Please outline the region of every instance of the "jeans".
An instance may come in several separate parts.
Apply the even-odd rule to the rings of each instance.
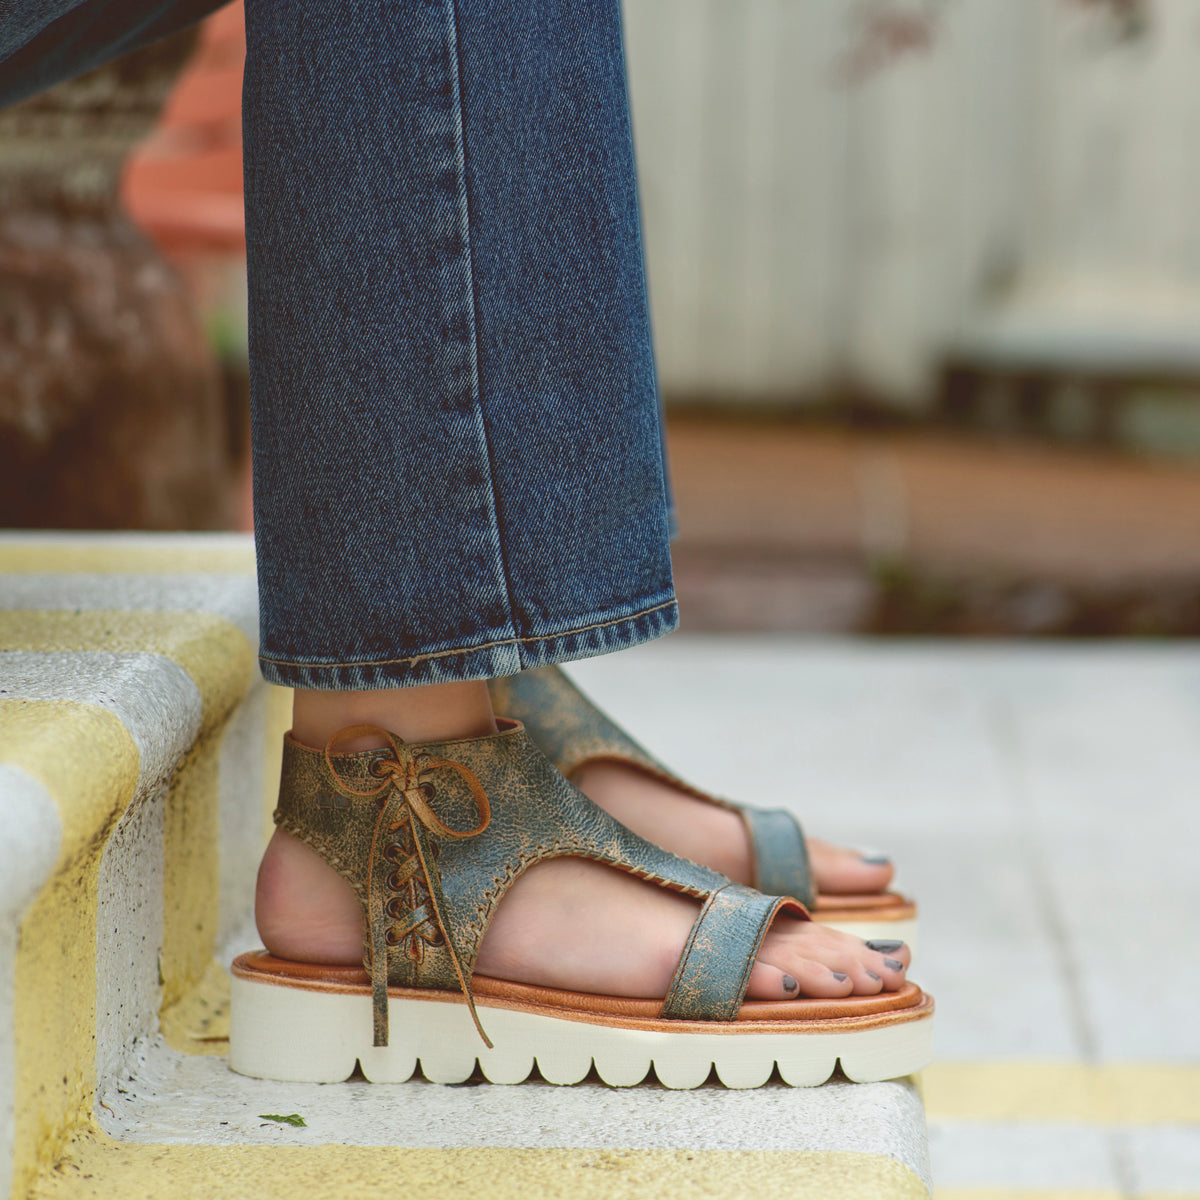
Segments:
[[[261,664],[268,681],[300,687],[365,689],[482,678],[616,650],[670,631],[677,621],[668,547],[668,508],[617,0],[347,0],[247,0],[247,55],[243,106],[256,537],[261,611]],[[38,5],[11,0],[0,13],[0,102],[16,99],[196,19],[213,0],[51,0]]]

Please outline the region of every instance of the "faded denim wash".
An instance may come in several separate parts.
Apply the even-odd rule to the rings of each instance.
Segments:
[[[487,677],[619,649],[669,631],[678,621],[670,569],[665,477],[617,0],[349,0],[247,0],[247,57],[243,105],[256,519],[264,675],[273,682],[303,687],[371,688]],[[0,20],[0,99],[14,99],[195,19],[214,5],[203,1],[17,3]]]

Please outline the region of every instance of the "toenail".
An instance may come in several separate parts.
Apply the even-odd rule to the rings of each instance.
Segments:
[[[872,950],[885,954],[893,953],[904,945],[904,942],[897,940],[870,940],[865,943]]]
[[[849,978],[848,974],[831,970],[831,973],[838,982],[844,982]]]
[[[866,969],[867,976],[875,981],[882,982],[882,977],[872,971]]]
[[[795,993],[798,989],[798,982],[792,977],[785,974],[782,980],[784,990],[789,993]]]
[[[904,969],[904,965],[901,961],[889,958],[884,958],[884,965],[894,971],[901,971]]]
[[[872,851],[860,853],[860,860],[863,864],[873,866],[881,866],[890,865],[892,861],[891,856],[881,852]]]

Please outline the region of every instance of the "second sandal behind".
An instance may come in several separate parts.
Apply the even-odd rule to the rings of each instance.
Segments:
[[[754,861],[753,886],[761,891],[794,896],[802,901],[816,921],[860,938],[904,941],[915,950],[917,934],[917,907],[912,900],[893,892],[846,894],[818,893],[809,860],[804,833],[794,813],[785,809],[756,807],[725,800],[692,786],[665,767],[589,699],[558,666],[547,666],[489,682],[495,713],[522,721],[535,742],[566,778],[571,778],[585,765],[596,762],[617,762],[697,800],[731,810],[740,816],[748,833]]]
[[[744,1001],[747,982],[764,936],[774,920],[808,920],[806,909],[793,898],[765,896],[651,845],[625,828],[568,783],[539,751],[518,721],[503,721],[496,735],[445,742],[406,744],[387,734],[388,748],[339,754],[334,747],[366,727],[343,730],[323,751],[286,739],[277,824],[312,847],[351,884],[363,908],[367,933],[364,968],[293,963],[256,951],[234,962],[230,1065],[243,1074],[284,1080],[333,1081],[348,1078],[357,1063],[370,1081],[405,1081],[419,1069],[433,1082],[462,1082],[479,1069],[493,1083],[521,1082],[536,1068],[549,1083],[578,1083],[593,1069],[610,1085],[638,1084],[652,1069],[666,1087],[696,1088],[715,1070],[727,1087],[753,1087],[765,1083],[775,1070],[791,1086],[823,1083],[839,1063],[851,1080],[878,1080],[916,1072],[930,1061],[933,1002],[910,982],[893,992],[836,1000]],[[665,998],[635,1000],[517,984],[474,974],[473,966],[490,919],[516,879],[535,863],[562,855],[592,859],[695,898],[701,906]]]

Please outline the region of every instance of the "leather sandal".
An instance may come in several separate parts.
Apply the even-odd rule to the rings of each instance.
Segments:
[[[737,812],[747,826],[754,857],[754,888],[764,893],[795,896],[808,908],[814,920],[862,938],[906,941],[915,952],[918,909],[913,901],[895,892],[825,895],[817,893],[801,825],[791,811],[742,805],[711,795],[683,781],[651,755],[592,702],[558,667],[552,666],[489,682],[495,714],[520,720],[540,748],[568,780],[585,764],[601,761],[619,762],[697,799]]]
[[[851,1080],[879,1080],[915,1072],[930,1061],[933,1001],[911,982],[894,992],[836,1000],[744,1001],[748,978],[764,935],[775,920],[808,920],[806,909],[792,897],[766,896],[649,844],[610,817],[558,773],[517,721],[501,721],[496,735],[409,745],[386,733],[387,748],[338,753],[336,746],[376,728],[344,729],[321,751],[286,737],[277,825],[309,845],[350,883],[364,909],[366,936],[363,968],[294,963],[258,951],[239,956],[233,964],[230,1065],[238,1072],[264,1079],[329,1082],[346,1079],[358,1063],[368,1080],[401,1082],[420,1069],[429,1081],[461,1083],[479,1069],[492,1083],[520,1083],[536,1068],[552,1084],[576,1083],[595,1070],[608,1085],[636,1085],[653,1070],[667,1088],[694,1088],[714,1070],[727,1087],[760,1087],[776,1070],[787,1085],[813,1085],[827,1080],[838,1061]],[[524,985],[474,974],[474,963],[490,919],[513,882],[531,865],[560,855],[591,858],[702,902],[666,997],[637,1000]]]

